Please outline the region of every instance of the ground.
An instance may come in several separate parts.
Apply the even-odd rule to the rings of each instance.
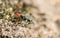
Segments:
[[[32,7],[30,7],[29,13],[27,13],[28,17],[30,15],[30,17],[29,18],[32,20],[32,23],[31,24],[27,24],[27,22],[24,21],[21,21],[21,23],[18,24],[17,23],[12,23],[11,21],[7,22],[6,20],[4,21],[3,22],[1,21],[2,19],[0,19],[0,34],[1,35],[0,38],[60,38],[60,33],[59,33],[60,32],[60,17],[59,16],[60,16],[60,7],[59,6],[60,6],[60,3],[58,3],[58,1],[56,2],[56,0],[54,0],[52,1],[52,0],[49,0],[49,1],[48,0],[32,0],[30,1],[30,0],[23,0],[24,3],[30,6],[31,5]],[[55,1],[55,2],[54,2]]]

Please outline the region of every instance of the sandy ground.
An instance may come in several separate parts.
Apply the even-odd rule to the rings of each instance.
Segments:
[[[60,1],[58,0],[24,0],[22,1],[26,3],[26,4],[34,6],[33,8],[32,6],[30,11],[32,15],[31,19],[33,20],[34,24],[35,25],[30,25],[31,29],[28,28],[30,27],[25,28],[27,27],[22,27],[19,25],[14,25],[14,24],[10,22],[7,24],[6,23],[2,25],[2,35],[8,36],[12,38],[60,38],[60,32],[59,34],[60,30],[60,25],[55,22],[58,20],[60,20]],[[5,30],[8,29],[7,31]],[[9,26],[9,24],[10,24],[10,25]],[[7,25],[8,25],[8,26],[7,27]],[[28,26],[29,26],[29,25],[28,24]]]

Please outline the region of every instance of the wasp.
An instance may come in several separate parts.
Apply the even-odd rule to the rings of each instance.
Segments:
[[[16,17],[13,18],[16,19],[20,21],[25,21],[30,23],[31,21],[28,17],[28,16],[23,15],[21,12],[17,11],[15,11],[14,14]],[[15,19],[15,21],[16,21],[16,20]]]

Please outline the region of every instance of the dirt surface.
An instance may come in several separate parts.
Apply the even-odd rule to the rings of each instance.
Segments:
[[[0,38],[60,38],[60,32],[59,34],[60,30],[60,3],[58,1],[54,0],[23,0],[24,3],[28,5],[31,5],[32,6],[29,11],[31,11],[26,15],[30,16],[29,15],[31,16],[29,17],[32,21],[32,23],[31,24],[27,24],[27,22],[23,21],[22,20],[20,24],[14,23],[13,24],[10,20],[10,22],[4,21],[6,22],[2,22],[0,19]],[[16,0],[14,0],[14,1],[15,1]]]

